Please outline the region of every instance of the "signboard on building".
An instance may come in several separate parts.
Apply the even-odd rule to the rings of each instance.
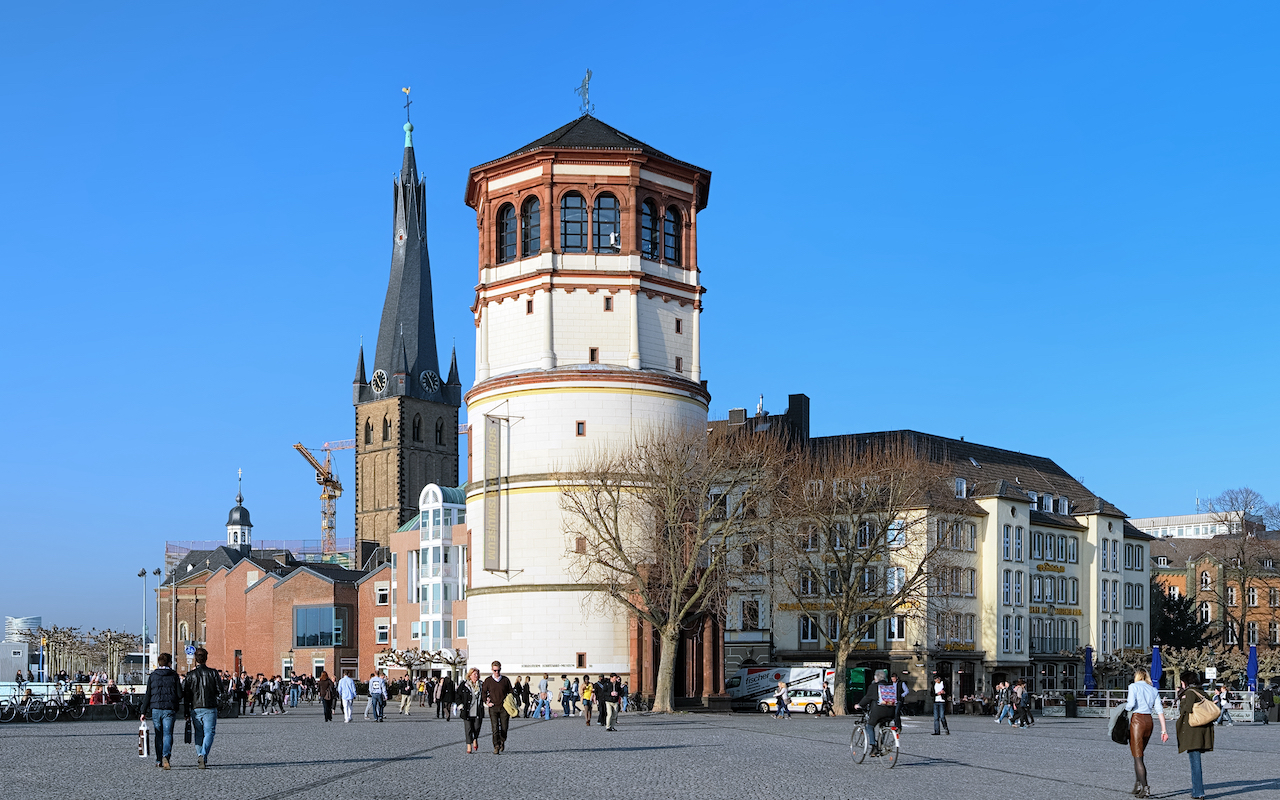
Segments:
[[[484,421],[484,526],[483,533],[484,555],[484,569],[497,571],[501,568],[500,551],[500,462],[501,420],[486,415]]]
[[[1205,670],[1205,681],[1212,681],[1216,679],[1218,674],[1216,667],[1207,667]]]

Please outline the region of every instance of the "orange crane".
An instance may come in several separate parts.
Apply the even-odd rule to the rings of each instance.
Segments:
[[[321,486],[322,538],[322,556],[335,554],[336,550],[336,499],[341,496],[343,489],[332,464],[332,451],[338,450],[355,449],[356,439],[349,439],[325,443],[317,450],[324,453],[323,463],[310,450],[299,442],[293,446],[308,462],[315,470],[316,482]]]

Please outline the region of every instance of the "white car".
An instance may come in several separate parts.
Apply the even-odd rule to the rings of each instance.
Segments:
[[[820,690],[802,689],[794,689],[789,691],[790,697],[788,708],[791,712],[803,712],[807,714],[814,715],[823,710],[823,694]],[[777,709],[777,703],[776,698],[771,697],[758,703],[758,710],[762,713],[774,713]]]

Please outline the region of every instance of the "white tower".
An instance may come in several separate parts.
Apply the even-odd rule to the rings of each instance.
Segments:
[[[629,673],[634,626],[622,612],[597,614],[573,578],[567,553],[573,547],[563,529],[556,475],[596,447],[627,444],[636,430],[654,426],[694,426],[705,431],[709,395],[700,379],[699,328],[701,297],[696,247],[697,215],[706,205],[711,173],[664,154],[587,115],[507,156],[471,169],[465,201],[477,212],[480,269],[474,311],[477,330],[476,383],[465,397],[474,442],[466,502],[472,537],[467,642],[471,661],[484,667],[497,658],[509,672]]]
[[[230,510],[227,525],[227,545],[234,547],[251,547],[251,532],[252,526],[248,510],[243,505],[243,499],[240,484],[240,474],[238,474],[238,490],[236,498],[236,505]]]

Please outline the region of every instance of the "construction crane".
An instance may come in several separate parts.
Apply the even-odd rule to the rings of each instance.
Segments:
[[[355,449],[356,439],[349,439],[325,443],[316,450],[324,453],[323,463],[310,450],[299,442],[293,446],[308,462],[315,470],[316,481],[321,487],[322,538],[321,557],[336,554],[336,499],[341,496],[343,489],[332,464],[332,451],[338,450]]]

